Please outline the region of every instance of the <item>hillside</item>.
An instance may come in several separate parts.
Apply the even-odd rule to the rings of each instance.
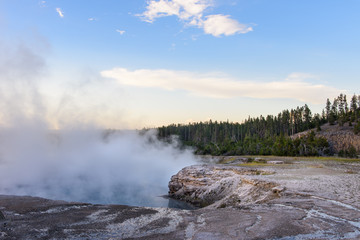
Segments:
[[[290,138],[295,139],[307,135],[311,131],[316,132],[316,137],[324,137],[328,141],[331,148],[336,154],[342,151],[346,151],[353,147],[355,148],[356,152],[360,152],[360,135],[354,134],[354,126],[348,126],[348,124],[345,125],[347,126],[332,125],[328,124],[321,125],[321,131],[317,131],[314,129],[309,130],[299,133],[295,134]]]

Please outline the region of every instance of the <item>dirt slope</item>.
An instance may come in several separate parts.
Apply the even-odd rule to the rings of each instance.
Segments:
[[[359,151],[360,153],[360,135],[356,135],[353,131],[354,127],[352,126],[348,126],[348,123],[346,123],[345,126],[333,125],[326,124],[322,126],[321,127],[321,131],[318,132],[314,129],[312,129],[316,132],[316,136],[321,136],[326,138],[334,151],[336,153],[340,151],[341,150],[345,150],[349,149],[350,146],[354,146],[358,153]],[[302,136],[306,134],[311,130],[309,130],[304,132],[298,133],[292,136],[294,138]]]

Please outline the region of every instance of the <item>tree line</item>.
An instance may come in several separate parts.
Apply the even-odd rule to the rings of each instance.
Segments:
[[[173,124],[166,126],[158,127],[158,137],[163,140],[171,141],[173,135],[178,136],[179,140],[186,146],[190,146],[195,147],[197,154],[225,155],[268,155],[291,156],[313,156],[330,155],[334,154],[326,139],[322,137],[317,137],[313,131],[308,134],[298,138],[291,138],[290,136],[307,130],[314,129],[321,132],[321,126],[326,123],[333,125],[338,124],[343,127],[346,124],[353,126],[356,134],[360,133],[360,96],[353,95],[349,105],[345,94],[341,94],[331,102],[327,99],[325,107],[321,114],[313,114],[307,104],[290,110],[284,110],[276,115],[270,115],[253,118],[249,117],[243,123],[233,122],[212,121],[200,122],[185,124]]]

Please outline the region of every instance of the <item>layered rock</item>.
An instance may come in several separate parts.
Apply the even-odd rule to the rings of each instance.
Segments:
[[[199,207],[204,207],[208,206],[214,208],[223,208],[229,206],[242,206],[248,204],[261,203],[279,196],[279,190],[273,190],[277,185],[273,183],[259,180],[251,179],[245,176],[254,175],[272,174],[271,172],[254,169],[248,169],[235,166],[213,165],[198,165],[184,168],[177,174],[172,177],[169,183],[169,195],[174,198],[189,202]]]

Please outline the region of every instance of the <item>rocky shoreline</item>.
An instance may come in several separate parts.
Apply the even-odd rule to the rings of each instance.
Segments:
[[[114,205],[98,205],[57,201],[34,197],[0,195],[0,226],[0,239],[205,239],[360,239],[360,163],[312,160],[301,161],[296,159],[286,160],[282,159],[283,164],[248,164],[234,161],[230,164],[209,164],[186,167],[172,177],[169,186],[169,195],[201,207],[195,210],[182,210],[166,208],[155,208]]]

